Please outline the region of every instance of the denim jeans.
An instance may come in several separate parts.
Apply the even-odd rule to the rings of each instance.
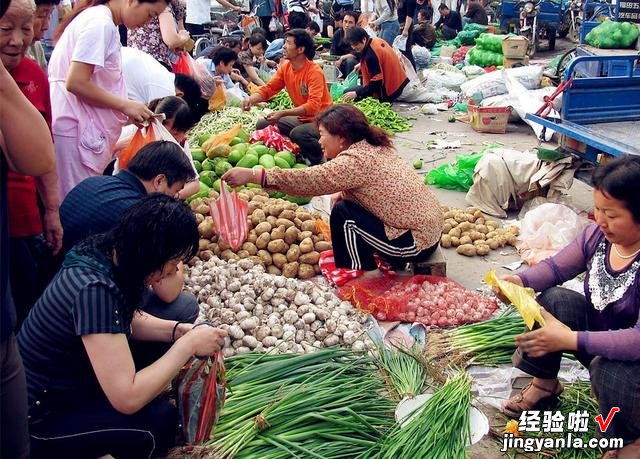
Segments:
[[[399,33],[399,24],[397,20],[392,20],[390,21],[386,21],[380,24],[379,38],[384,39],[389,45],[393,45],[393,41]]]

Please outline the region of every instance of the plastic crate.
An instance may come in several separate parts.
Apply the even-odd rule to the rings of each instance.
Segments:
[[[470,124],[475,131],[486,133],[506,133],[506,129],[511,111],[511,107],[479,107],[473,104],[468,104],[468,113],[470,120]]]

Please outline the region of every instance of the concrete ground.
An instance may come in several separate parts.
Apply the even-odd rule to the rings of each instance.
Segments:
[[[454,162],[457,154],[474,152],[489,144],[500,143],[505,147],[520,150],[528,150],[537,146],[538,142],[531,128],[525,124],[509,124],[507,134],[493,134],[477,133],[467,124],[461,122],[449,123],[447,118],[453,111],[442,112],[437,115],[416,115],[415,105],[397,104],[394,108],[400,113],[418,117],[411,131],[397,134],[395,138],[395,144],[401,156],[411,163],[417,159],[422,159],[424,164],[420,173],[425,174],[430,170],[445,163]],[[482,278],[488,270],[495,269],[498,274],[513,273],[502,266],[521,259],[512,247],[492,251],[488,256],[471,258],[456,254],[454,249],[444,249],[447,265],[447,276],[472,290],[482,286]],[[501,453],[497,442],[488,435],[468,451],[473,459],[495,459],[509,457],[536,457],[523,455],[515,456]],[[575,180],[566,197],[578,210],[587,211],[592,208],[591,189],[582,182]],[[435,192],[443,205],[454,207],[466,207],[465,193],[434,188]],[[499,433],[503,429],[506,419],[493,408],[482,409],[489,418],[491,426]],[[437,140],[460,141],[462,147],[451,149],[427,149],[427,145]],[[566,49],[572,46],[566,41],[558,40],[559,49]],[[549,58],[561,51],[554,53],[541,53],[541,59]],[[517,211],[508,216],[512,219],[517,217]],[[555,143],[555,137],[551,143]]]

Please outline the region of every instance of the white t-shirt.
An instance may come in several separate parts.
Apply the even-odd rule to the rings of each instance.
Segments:
[[[150,55],[140,50],[128,47],[122,47],[122,65],[123,73],[127,89],[127,95],[129,99],[139,101],[147,104],[155,99],[175,95],[175,75],[169,71],[154,58]]]
[[[201,25],[202,24],[211,21],[211,12],[210,0],[186,0],[186,7],[187,5],[185,23]]]

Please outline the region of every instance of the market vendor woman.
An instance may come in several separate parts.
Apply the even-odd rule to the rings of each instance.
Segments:
[[[234,168],[222,176],[232,187],[248,183],[262,183],[264,187],[298,196],[314,196],[334,194],[330,223],[336,267],[366,270],[376,270],[375,252],[396,267],[401,267],[408,262],[418,262],[427,258],[436,249],[442,231],[443,217],[441,208],[436,197],[419,176],[396,152],[387,133],[379,128],[369,125],[363,113],[351,104],[332,105],[317,116],[321,146],[329,162],[305,169],[271,169],[262,171],[253,169]]]
[[[153,194],[146,197],[125,212],[119,224],[107,233],[91,237],[78,244],[67,254],[62,268],[36,303],[20,330],[18,340],[27,378],[32,458],[93,458],[109,455],[119,458],[149,458],[164,454],[173,444],[178,424],[176,407],[160,394],[192,355],[207,356],[217,353],[223,343],[226,332],[206,325],[196,326],[156,318],[137,310],[146,286],[176,272],[178,264],[193,257],[198,250],[198,233],[194,215],[183,202],[165,195]],[[143,367],[133,360],[129,344],[129,339],[174,343],[167,352],[151,365]]]
[[[592,388],[598,400],[600,413],[606,419],[613,407],[619,408],[603,436],[607,438],[623,438],[628,445],[607,457],[640,458],[640,202],[637,197],[637,185],[640,181],[640,158],[628,157],[605,163],[593,175],[595,224],[586,227],[577,239],[556,255],[514,276],[503,276],[505,280],[542,292],[537,299],[545,309],[546,326],[517,337],[518,348],[514,356],[515,366],[533,376],[533,381],[503,407],[503,412],[517,419],[524,410],[541,410],[553,403],[562,389],[557,377],[563,351],[572,352],[589,369]],[[584,295],[561,287],[555,287],[585,271]]]

